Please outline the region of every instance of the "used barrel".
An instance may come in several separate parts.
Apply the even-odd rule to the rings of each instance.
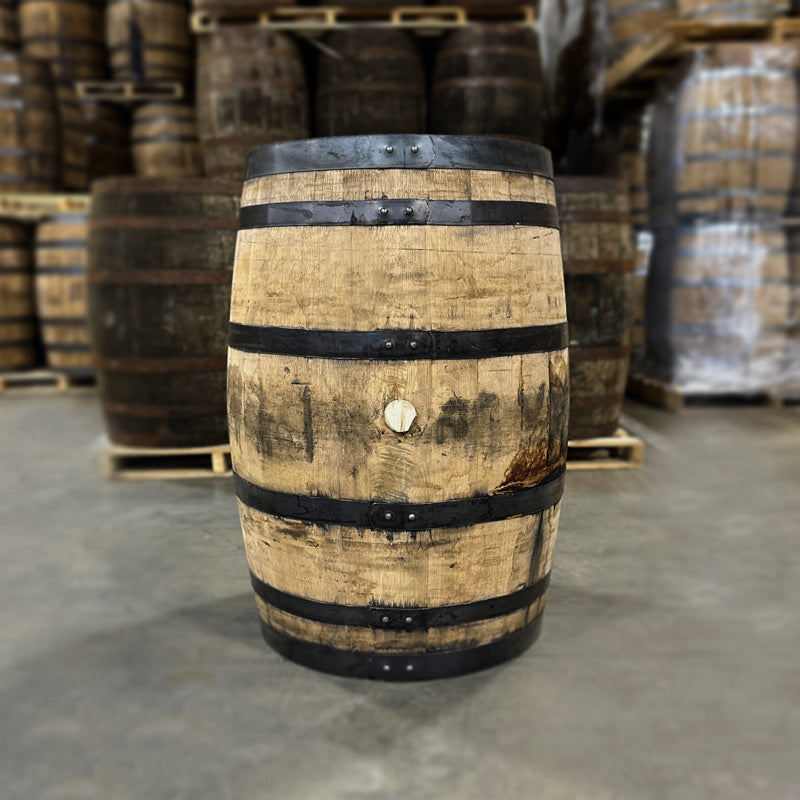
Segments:
[[[411,133],[426,130],[426,87],[422,56],[414,39],[407,32],[391,29],[353,28],[335,32],[325,40],[325,49],[319,56],[316,97],[316,133],[321,136],[338,136],[387,133]]]
[[[131,162],[129,146],[129,119],[125,109],[115,104],[91,101],[82,101],[81,108],[84,121],[87,143],[88,178],[90,182],[95,179],[108,176],[129,174],[131,170]]]
[[[0,185],[7,192],[51,192],[59,185],[59,153],[58,120],[55,92],[47,65],[15,53],[0,53]]]
[[[201,176],[203,172],[194,105],[180,102],[155,102],[144,104],[135,110],[133,117],[132,140],[132,150],[136,173],[142,176],[159,177],[192,177]]]
[[[17,48],[18,39],[17,4],[15,0],[0,0],[0,49],[5,50],[13,50]]]
[[[186,82],[190,79],[193,69],[193,43],[189,25],[189,4],[184,0],[108,0],[106,15],[106,36],[114,78],[118,80],[166,80]]]
[[[546,115],[541,59],[537,34],[530,28],[507,24],[471,24],[446,36],[436,54],[433,76],[430,121],[434,133],[506,136],[536,142],[543,141]]]
[[[527,143],[471,137],[380,136],[309,140],[262,147],[251,153],[243,195],[232,298],[228,381],[231,446],[246,549],[264,636],[284,656],[319,669],[353,676],[401,680],[443,677],[482,668],[521,653],[539,632],[557,527],[567,447],[568,372],[566,311],[549,151]]]
[[[735,43],[709,46],[697,51],[689,69],[677,82],[674,95],[668,92],[655,108],[651,138],[652,157],[651,204],[655,216],[723,216],[735,213],[783,215],[791,190],[798,129],[797,69],[800,65],[800,51],[794,43],[772,44]]]
[[[618,128],[620,146],[619,171],[628,184],[632,224],[639,226],[647,225],[649,221],[648,170],[648,155],[651,118],[651,109],[649,105],[645,109],[629,113],[622,121]]]
[[[225,410],[225,348],[240,185],[197,179],[127,178],[104,178],[93,185],[89,267],[90,328],[96,354],[99,389],[109,438],[117,444],[152,447],[184,447],[212,445],[227,442]]]
[[[246,26],[226,26],[199,39],[197,66],[197,121],[206,176],[241,180],[244,176],[247,154],[253,148],[262,143],[304,138],[309,134],[308,100],[304,67],[298,48],[288,36],[265,28]]]
[[[47,362],[50,367],[79,374],[91,374],[93,366],[87,321],[87,252],[88,218],[84,215],[65,215],[42,222],[37,226],[35,253],[37,314]]]
[[[576,176],[556,178],[556,190],[561,226],[567,311],[569,323],[570,375],[570,439],[582,439],[614,434],[618,426],[629,368],[634,296],[633,274],[635,266],[627,187],[626,182],[611,178]]]
[[[21,0],[19,8],[20,37],[25,55],[46,61],[50,64],[54,77],[60,82],[86,79],[90,80],[106,78],[107,58],[103,36],[104,6],[102,0]]]
[[[57,87],[61,140],[61,186],[65,189],[76,191],[85,191],[88,186],[88,128],[79,102],[73,86],[67,82]]]
[[[782,376],[785,362],[786,334],[790,311],[789,267],[786,238],[778,223],[723,222],[711,224],[687,224],[680,227],[664,226],[656,229],[656,245],[651,263],[647,300],[647,335],[648,365],[682,389],[706,394],[757,391],[772,388]]]
[[[652,38],[654,34],[665,30],[668,23],[676,19],[677,15],[676,0],[606,0],[608,25],[613,43],[613,58],[617,60],[621,58],[634,46]]]
[[[744,0],[744,2],[732,2],[728,0],[677,0],[679,14],[682,19],[691,20],[698,20],[717,23],[729,23],[767,21],[789,14],[791,4],[786,0]]]
[[[0,369],[15,369],[31,367],[36,364],[36,342],[33,279],[28,231],[25,225],[16,222],[0,221]]]

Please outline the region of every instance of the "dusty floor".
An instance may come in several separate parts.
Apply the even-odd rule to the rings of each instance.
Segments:
[[[5,397],[0,400],[0,792],[2,800],[216,800],[228,799],[528,800],[691,800],[695,798],[797,800],[800,789],[800,409],[702,408],[675,415],[630,405],[630,425],[649,442],[643,470],[570,473],[543,637],[529,653],[505,666],[458,679],[420,684],[381,684],[330,677],[286,662],[263,645],[252,600],[230,482],[112,483],[99,479],[100,417],[93,397]]]

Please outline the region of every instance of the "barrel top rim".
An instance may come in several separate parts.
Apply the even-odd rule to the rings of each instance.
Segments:
[[[464,169],[488,171],[516,172],[554,178],[550,151],[538,144],[497,137],[424,134],[382,134],[378,135],[313,138],[260,145],[249,152],[245,181],[271,175],[299,172],[333,171],[356,169]]]
[[[92,196],[99,196],[109,194],[142,194],[173,193],[222,195],[240,197],[242,186],[238,181],[228,181],[202,177],[168,178],[132,176],[113,176],[95,180],[91,186]]]

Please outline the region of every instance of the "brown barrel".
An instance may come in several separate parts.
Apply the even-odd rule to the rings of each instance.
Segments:
[[[129,174],[132,170],[129,143],[129,117],[126,109],[116,104],[90,101],[81,101],[81,108],[86,130],[89,181],[108,176]]]
[[[582,439],[613,434],[618,427],[629,367],[633,302],[634,253],[626,182],[611,178],[575,176],[555,178],[560,221],[569,330],[570,368],[570,439]]]
[[[108,435],[114,443],[152,447],[186,447],[219,444],[227,441],[225,410],[225,348],[240,185],[197,179],[136,178],[104,178],[93,185],[89,267],[90,326],[97,359],[98,382]]]
[[[108,0],[106,15],[106,36],[114,77],[118,80],[170,80],[184,82],[190,80],[193,67],[193,43],[189,27],[189,4],[184,0]]]
[[[628,114],[618,127],[618,133],[620,145],[619,172],[628,185],[632,223],[637,226],[647,225],[649,218],[648,173],[648,154],[651,119],[651,107],[647,106],[642,110]]]
[[[537,142],[543,141],[545,118],[543,111],[545,103],[541,61],[537,34],[530,28],[505,24],[471,24],[444,37],[436,56],[433,75],[430,117],[431,130],[436,133],[505,136]]]
[[[790,311],[789,266],[785,235],[777,223],[759,223],[750,221],[684,225],[677,229],[671,226],[657,229],[649,282],[647,311],[648,363],[681,388],[703,394],[756,391],[774,387],[783,374],[785,364],[786,332]]]
[[[316,96],[316,133],[321,136],[336,136],[389,133],[411,133],[426,130],[425,76],[422,57],[415,40],[405,31],[387,29],[353,28],[335,32],[326,39],[325,48],[319,57]]]
[[[136,175],[155,177],[200,177],[203,173],[194,104],[175,102],[157,102],[142,105],[134,112],[131,142]]]
[[[632,47],[654,37],[657,33],[666,30],[668,24],[677,18],[676,0],[606,0],[608,24],[613,45],[613,58],[617,60],[623,57]]]
[[[87,321],[87,250],[88,218],[84,215],[65,215],[42,222],[37,226],[35,251],[37,315],[48,367],[83,374],[92,372],[92,359]]]
[[[61,138],[61,186],[65,189],[76,191],[85,191],[88,187],[88,130],[78,98],[71,83],[58,84],[57,91]]]
[[[101,0],[21,0],[19,10],[20,37],[24,52],[27,56],[47,61],[50,65],[57,81],[104,79],[107,73],[107,58],[103,36],[104,6]]]
[[[251,155],[243,196],[232,299],[228,383],[232,458],[248,559],[265,637],[279,652],[301,663],[345,675],[400,680],[440,677],[478,669],[518,654],[534,641],[540,625],[557,525],[565,459],[568,380],[566,313],[549,152],[532,144],[472,137],[381,135],[304,141],[261,147]]]
[[[729,0],[677,0],[678,10],[680,17],[687,20],[698,20],[717,23],[731,23],[757,21],[767,21],[788,14],[790,10],[790,3],[786,0],[738,0],[734,3]]]
[[[59,146],[57,109],[55,92],[47,65],[18,54],[0,52],[0,186],[7,192],[51,192],[59,185]]]
[[[36,360],[36,341],[33,275],[30,254],[30,245],[28,229],[25,225],[14,222],[0,221],[0,369],[17,369],[35,366]]]
[[[12,50],[16,49],[18,42],[17,4],[15,0],[0,0],[0,50]]]
[[[298,48],[288,36],[263,28],[244,26],[230,26],[201,37],[198,44],[197,77],[197,121],[206,176],[241,180],[244,175],[247,152],[262,143],[303,138],[309,134],[308,101],[304,68]]]
[[[737,213],[781,215],[786,209],[791,190],[798,129],[798,104],[795,72],[800,65],[800,49],[794,44],[746,44],[718,44],[697,50],[690,69],[655,108],[651,139],[651,208],[656,217],[718,215]]]

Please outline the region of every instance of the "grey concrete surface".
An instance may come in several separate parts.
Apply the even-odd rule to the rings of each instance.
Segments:
[[[570,473],[543,636],[528,654],[502,667],[454,680],[402,685],[362,682],[328,676],[285,662],[260,639],[230,483],[223,481],[112,483],[98,477],[100,418],[93,397],[5,397],[0,399],[0,794],[2,800],[228,800],[450,799],[555,800],[692,800],[696,798],[794,800],[800,796],[800,409],[693,408],[679,416],[631,405],[630,424],[649,441],[642,470]]]

